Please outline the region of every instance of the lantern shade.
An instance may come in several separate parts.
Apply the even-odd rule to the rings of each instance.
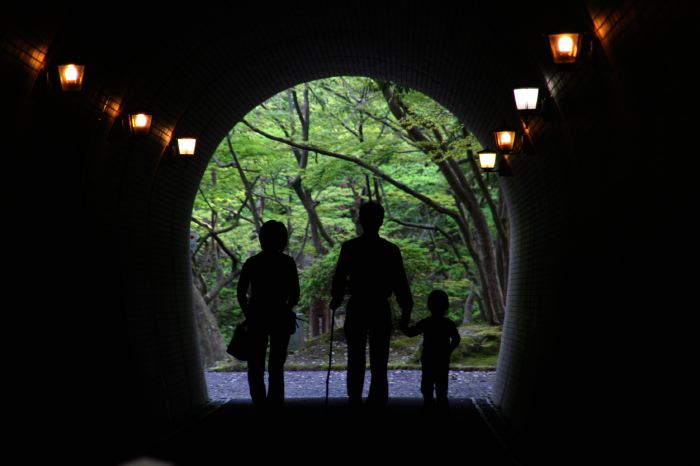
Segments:
[[[130,131],[135,135],[145,135],[149,134],[152,119],[152,115],[143,113],[138,113],[134,114],[130,114],[128,119]]]
[[[560,64],[575,63],[578,55],[581,36],[579,33],[558,33],[558,34],[549,34],[550,46],[554,63]]]
[[[82,87],[84,72],[84,65],[68,64],[64,65],[59,65],[58,67],[60,84],[63,91],[80,91]]]
[[[190,156],[195,154],[196,138],[177,138],[178,147],[178,151],[180,155],[185,156]]]
[[[534,110],[536,109],[537,105],[539,89],[537,88],[519,88],[513,90],[516,106],[517,110],[521,111]]]
[[[478,152],[479,161],[479,165],[482,170],[487,171],[491,171],[495,170],[496,164],[496,160],[497,156],[496,152],[488,149]]]
[[[497,146],[499,150],[505,152],[509,152],[513,151],[514,146],[515,142],[516,131],[512,129],[508,128],[494,130],[494,134],[496,141]]]

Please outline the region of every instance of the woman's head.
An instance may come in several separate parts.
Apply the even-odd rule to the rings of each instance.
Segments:
[[[269,220],[262,225],[259,234],[259,241],[263,251],[275,251],[282,252],[286,247],[288,239],[288,231],[284,224],[275,220]]]

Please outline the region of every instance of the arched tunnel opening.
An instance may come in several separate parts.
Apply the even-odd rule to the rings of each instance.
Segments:
[[[29,350],[28,358],[42,363],[42,381],[23,386],[15,399],[41,399],[50,388],[49,404],[35,403],[16,418],[29,428],[42,422],[41,436],[54,437],[57,456],[81,454],[91,448],[106,456],[166,436],[205,412],[208,400],[196,344],[188,250],[190,216],[196,191],[211,154],[232,125],[263,99],[295,84],[334,75],[364,75],[395,81],[424,92],[445,105],[462,121],[476,122],[470,131],[481,141],[491,140],[491,131],[502,124],[522,125],[512,102],[512,88],[524,85],[537,86],[548,99],[548,111],[528,119],[528,157],[512,158],[512,177],[500,180],[511,213],[509,283],[502,345],[492,401],[501,416],[537,458],[552,459],[561,451],[574,462],[600,458],[688,459],[688,434],[680,426],[685,413],[665,408],[686,399],[682,352],[672,336],[685,333],[677,320],[657,318],[662,288],[657,282],[660,242],[648,210],[660,201],[648,188],[656,171],[661,140],[650,142],[647,134],[671,134],[683,99],[667,98],[645,100],[662,83],[665,92],[680,95],[680,73],[669,75],[663,71],[679,57],[669,35],[687,14],[682,4],[661,6],[578,2],[552,9],[522,6],[512,10],[498,3],[473,7],[467,16],[456,7],[434,12],[411,6],[399,12],[380,6],[371,15],[348,6],[329,11],[306,7],[273,15],[250,11],[244,18],[232,11],[186,11],[191,23],[189,32],[178,35],[173,28],[183,9],[122,11],[96,21],[92,11],[18,9],[9,13],[2,40],[2,66],[8,85],[2,88],[9,157],[3,182],[12,223],[23,226],[20,247],[9,247],[9,262],[17,266],[11,282],[14,292],[31,297],[31,311],[12,316],[14,328],[39,328],[44,347]],[[552,64],[545,33],[571,29],[586,33],[585,59],[571,67]],[[166,162],[172,139],[182,134],[197,134],[199,155],[186,165]],[[85,63],[86,76],[81,92],[60,92],[56,66],[69,62]],[[154,115],[150,136],[130,137],[124,116],[145,109]],[[649,370],[661,366],[673,369],[668,382],[648,379]],[[18,362],[16,376],[36,381],[35,368]],[[657,247],[651,258],[639,253],[649,245]],[[16,175],[31,170],[31,183]],[[44,224],[55,234],[48,241]]]
[[[432,290],[445,290],[450,301],[445,315],[458,325],[463,340],[451,357],[452,379],[449,392],[458,398],[489,395],[499,347],[507,284],[508,213],[499,188],[499,175],[482,172],[475,154],[483,148],[461,121],[427,95],[392,82],[363,77],[340,76],[302,83],[266,98],[233,127],[218,145],[205,171],[194,205],[190,237],[194,300],[200,351],[211,399],[249,398],[245,362],[239,362],[224,352],[234,328],[245,319],[236,295],[243,263],[260,251],[259,236],[262,223],[272,219],[286,224],[289,240],[284,252],[295,261],[300,283],[297,328],[290,341],[286,365],[287,397],[322,397],[326,366],[335,368],[328,386],[332,397],[344,396],[347,349],[344,328],[346,305],[332,313],[330,307],[332,278],[342,243],[361,234],[359,206],[370,199],[384,206],[385,216],[380,235],[400,246],[414,306],[412,316],[414,323],[428,316],[427,299]],[[419,382],[403,370],[420,370],[421,340],[404,335],[399,329],[401,306],[391,299],[393,328],[389,353],[390,397],[421,397]],[[487,293],[496,283],[500,306],[492,306]],[[329,341],[332,318],[335,329],[333,341]]]

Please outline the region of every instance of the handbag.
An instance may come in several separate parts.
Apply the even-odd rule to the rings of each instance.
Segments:
[[[250,343],[249,345],[250,336],[247,321],[244,321],[238,324],[234,330],[232,337],[227,347],[226,352],[235,358],[242,361],[247,361],[249,357],[249,351]]]

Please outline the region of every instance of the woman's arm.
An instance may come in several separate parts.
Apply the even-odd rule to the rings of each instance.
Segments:
[[[450,327],[449,325],[450,333],[450,352],[457,348],[461,340],[458,330],[456,326],[453,321],[450,320]]]
[[[240,306],[246,318],[248,318],[248,290],[250,283],[250,266],[248,260],[243,265],[237,286],[237,299]]]

